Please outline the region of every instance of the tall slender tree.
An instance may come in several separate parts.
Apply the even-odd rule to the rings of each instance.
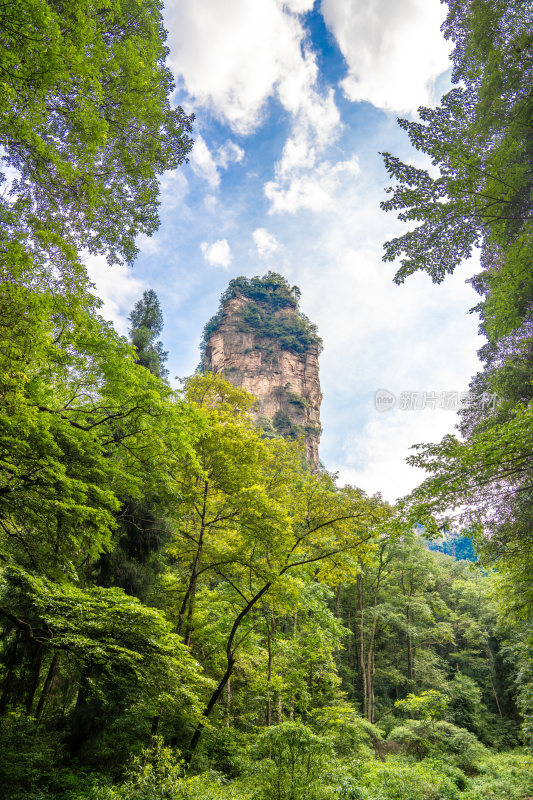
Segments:
[[[168,356],[168,352],[164,350],[161,341],[156,340],[163,328],[163,316],[158,297],[154,290],[150,289],[144,292],[142,297],[135,305],[129,317],[130,325],[130,338],[136,349],[138,363],[160,378],[168,377],[168,371],[164,365]]]

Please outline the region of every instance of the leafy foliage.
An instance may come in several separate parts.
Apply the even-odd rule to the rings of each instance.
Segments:
[[[496,800],[520,800],[530,794],[533,783],[533,764],[531,760],[520,753],[488,754],[478,764],[479,775],[474,778],[464,796],[465,800],[484,800],[489,793]]]
[[[129,317],[131,325],[130,332],[130,338],[136,350],[137,361],[151,372],[158,377],[164,378],[168,377],[168,370],[163,366],[169,354],[164,350],[161,341],[155,341],[162,331],[163,325],[163,317],[158,297],[152,289],[144,292],[141,300],[137,301]]]
[[[173,87],[171,73],[165,65],[166,52],[159,0],[129,0],[97,8],[91,0],[82,0],[72,8],[54,0],[35,0],[1,6],[0,25],[4,33],[0,47],[0,143],[3,163],[19,171],[8,198],[1,198],[0,215],[2,219],[1,252],[23,246],[29,252],[53,259],[58,264],[73,248],[106,253],[113,260],[122,257],[131,262],[136,253],[135,238],[140,231],[150,235],[157,226],[158,174],[182,163],[192,145],[189,135],[192,121],[180,108],[171,109],[168,99]]]
[[[408,694],[406,698],[395,702],[395,708],[421,719],[433,722],[438,719],[442,719],[446,712],[448,706],[449,700],[443,693],[436,690],[427,690],[420,695]]]
[[[375,763],[369,764],[351,793],[346,793],[344,797],[356,800],[380,800],[385,797],[389,800],[460,800],[461,794],[457,784],[465,781],[462,773],[446,766],[441,762],[430,761],[419,763],[413,763],[402,758],[393,757],[385,763]]]
[[[289,800],[296,797],[305,797],[311,800],[324,800],[335,796],[330,787],[326,786],[323,779],[331,760],[332,754],[331,742],[325,737],[318,736],[302,724],[288,722],[266,729],[259,737],[256,744],[257,751],[263,754],[264,758],[254,776],[254,786],[261,800]]]
[[[0,198],[0,726],[2,793],[9,800],[286,799],[478,798],[481,793],[523,798],[530,789],[530,767],[509,755],[491,761],[481,741],[502,747],[516,744],[517,701],[531,727],[531,628],[521,622],[530,610],[528,519],[530,328],[504,341],[517,357],[515,373],[492,340],[490,377],[477,386],[499,385],[507,403],[488,424],[473,413],[463,420],[472,437],[466,445],[449,442],[429,457],[456,458],[455,471],[439,474],[439,498],[428,491],[410,514],[436,512],[441,499],[469,501],[479,474],[505,499],[524,491],[520,513],[496,526],[489,545],[476,533],[485,560],[510,550],[496,577],[427,549],[403,519],[381,499],[304,468],[298,445],[256,428],[248,413],[254,398],[215,375],[193,375],[178,394],[163,380],[165,354],[157,340],[164,322],[156,295],[148,291],[131,312],[131,345],[102,320],[79,254],[82,247],[112,259],[133,259],[135,235],[156,228],[157,174],[180,163],[190,148],[190,119],[171,107],[159,3],[125,0],[100,9],[84,1],[69,9],[49,0],[1,7],[0,134],[3,162],[19,171],[9,194]],[[235,278],[222,300],[245,300],[242,327],[296,352],[320,345],[315,329],[298,310],[299,291],[273,272],[261,278]],[[504,28],[514,18],[504,5],[469,4],[476,41],[472,50],[459,3],[452,3],[450,18],[460,55],[471,65],[461,73],[467,96],[474,84],[486,27],[491,44],[504,34],[527,55],[530,41],[523,28],[520,41]],[[504,326],[509,305],[521,318],[517,278],[506,291],[495,276],[479,283],[500,289],[499,299],[490,305],[494,332]],[[529,185],[522,158],[507,135],[495,142],[515,188]],[[528,233],[509,217],[495,225],[494,243],[504,228],[512,247]],[[399,723],[391,717],[395,706],[426,718]],[[489,54],[487,74],[507,96]],[[438,721],[445,692],[453,722]],[[491,592],[495,586],[502,600],[499,628]],[[528,207],[521,188],[512,196],[514,210]],[[514,51],[506,56],[510,71],[520,63]],[[488,89],[478,101],[498,106]],[[220,315],[208,324],[205,341],[220,322]]]
[[[251,278],[239,277],[231,280],[221,299],[221,305],[224,305],[227,301],[236,297],[242,296],[254,301],[268,305],[274,311],[289,308],[296,309],[301,292],[297,286],[290,287],[286,279],[276,273],[270,271],[261,278],[257,276]]]
[[[425,270],[438,283],[480,244],[482,272],[471,281],[482,298],[477,308],[487,341],[480,352],[483,368],[471,381],[473,403],[461,413],[460,436],[446,436],[441,443],[418,446],[409,463],[427,469],[429,476],[408,501],[414,515],[423,518],[433,514],[442,527],[451,511],[474,537],[477,553],[487,566],[496,564],[503,578],[498,583],[502,623],[513,632],[507,643],[520,665],[518,698],[524,718],[530,720],[531,676],[529,669],[532,639],[529,624],[525,622],[531,610],[531,435],[532,429],[531,360],[533,287],[531,279],[532,199],[531,155],[532,129],[532,4],[502,0],[490,6],[477,0],[450,0],[444,32],[454,43],[452,80],[457,84],[435,109],[420,109],[421,122],[400,121],[414,146],[429,156],[438,173],[436,178],[385,153],[385,166],[398,183],[382,208],[399,211],[400,220],[421,222],[420,226],[385,244],[385,260],[403,259],[395,280],[400,282],[417,269]],[[493,393],[500,399],[494,409],[484,401]]]
[[[531,239],[530,209],[531,179],[529,167],[531,140],[531,98],[529,88],[532,82],[531,51],[531,10],[528,3],[514,3],[503,0],[489,7],[476,0],[450,0],[444,35],[455,43],[452,80],[458,85],[444,96],[438,108],[420,108],[420,122],[400,121],[414,146],[428,155],[440,172],[434,179],[427,170],[407,165],[388,153],[384,154],[386,169],[400,183],[389,191],[393,197],[382,204],[383,209],[398,211],[401,220],[421,222],[418,228],[386,243],[385,260],[392,260],[404,254],[396,279],[400,283],[415,270],[424,269],[438,283],[470,254],[475,245],[483,243],[485,264],[496,252],[503,256],[505,272],[513,273],[520,263],[514,256]]]
[[[298,353],[306,352],[312,346],[319,342],[315,325],[308,320],[301,312],[297,314],[289,312],[280,311],[273,316],[272,309],[268,305],[258,302],[250,302],[242,309],[242,320],[239,329],[245,332],[256,332],[258,336],[275,340],[282,350],[291,350]]]
[[[406,720],[403,725],[394,728],[388,735],[388,739],[401,744],[407,753],[414,755],[418,758],[423,758],[429,755],[438,758],[447,758],[467,773],[475,771],[478,761],[485,752],[485,749],[472,733],[444,721],[429,725],[413,720]]]

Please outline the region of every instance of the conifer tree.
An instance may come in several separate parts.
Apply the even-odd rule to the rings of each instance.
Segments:
[[[165,379],[168,375],[168,371],[164,366],[168,356],[168,352],[164,350],[161,341],[155,341],[163,329],[163,317],[158,297],[154,290],[150,289],[144,292],[142,298],[135,305],[129,317],[131,323],[130,338],[137,351],[137,361],[156,376]]]

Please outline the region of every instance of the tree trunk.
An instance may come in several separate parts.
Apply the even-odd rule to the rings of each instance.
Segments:
[[[39,684],[42,661],[43,650],[40,646],[35,649],[31,662],[30,671],[31,679],[26,698],[26,713],[31,715],[34,697]]]
[[[375,709],[375,696],[374,692],[375,682],[375,658],[374,651],[372,648],[371,657],[371,680],[369,692],[369,716],[368,718],[371,723],[374,723]]]
[[[4,714],[11,698],[14,682],[14,671],[17,661],[18,649],[20,637],[17,632],[7,660],[7,671],[3,683],[2,694],[0,698],[0,716]]]
[[[91,667],[85,667],[81,673],[80,680],[76,702],[72,717],[72,723],[70,737],[69,750],[71,757],[78,757],[84,743],[87,738],[92,727],[92,716],[90,713],[88,701],[89,693],[89,679],[92,671]]]
[[[37,721],[41,719],[50,691],[55,675],[58,662],[58,656],[56,652],[52,657],[39,699],[35,714]]]
[[[225,673],[211,697],[208,704],[204,710],[203,715],[204,719],[208,719],[216,703],[223,691],[230,677],[235,663],[233,659],[229,659]],[[205,722],[200,722],[197,727],[190,742],[190,751],[186,759],[186,763],[189,763],[192,756],[201,736],[203,730],[205,726]]]
[[[267,676],[266,699],[266,725],[271,727],[272,721],[272,709],[271,690],[272,668],[272,636],[271,625],[267,622],[268,632],[267,636],[268,658]]]
[[[150,737],[153,740],[158,734],[161,717],[161,711],[152,718]]]
[[[227,680],[226,691],[226,727],[229,728],[231,727],[231,702],[232,698],[231,687],[231,677]]]
[[[367,671],[365,651],[365,639],[363,609],[363,596],[361,575],[358,573],[356,583],[358,597],[359,619],[359,665],[362,682],[363,704],[362,712],[364,717],[368,719],[368,690]]]
[[[186,629],[184,635],[184,640],[187,645],[190,645],[192,632],[194,604],[203,546],[205,530],[205,524],[207,505],[207,498],[209,486],[209,482],[205,480],[204,485],[202,510],[200,516],[200,529],[196,552],[191,567],[191,571],[189,581],[178,616],[177,633],[182,634],[185,624],[185,619],[187,616]]]
[[[208,719],[215,705],[223,691],[232,673],[235,662],[235,652],[233,649],[234,640],[241,623],[271,586],[272,582],[268,581],[254,596],[238,614],[233,624],[227,641],[226,648],[227,667],[223,676],[211,697],[202,715],[205,720]],[[186,757],[186,763],[190,763],[193,754],[201,736],[205,723],[201,721],[197,726],[190,743],[189,752]]]
[[[411,632],[411,621],[410,608],[407,604],[406,614],[407,624],[407,667],[408,677],[409,681],[414,682],[414,665],[413,648]]]
[[[494,661],[492,653],[490,649],[488,632],[485,627],[484,631],[486,636],[486,642],[487,658],[489,665],[489,672],[491,683],[493,693],[497,707],[499,716],[503,718],[503,716],[494,680]]]

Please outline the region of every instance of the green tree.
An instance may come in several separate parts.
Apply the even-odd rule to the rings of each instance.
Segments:
[[[480,0],[448,0],[449,13],[443,27],[445,36],[454,42],[452,80],[458,85],[444,96],[438,108],[420,108],[420,122],[400,121],[414,146],[428,155],[440,173],[433,178],[427,170],[413,167],[386,153],[385,162],[389,174],[400,183],[390,190],[392,197],[381,205],[384,209],[398,211],[401,220],[420,222],[419,227],[387,243],[385,260],[393,260],[404,254],[396,279],[399,283],[415,270],[424,269],[438,283],[470,254],[474,245],[482,242],[486,266],[494,257],[509,276],[514,265],[526,278],[526,264],[519,254],[531,236],[529,205],[531,178],[529,167],[532,100],[529,92],[533,76],[529,55],[532,45],[529,3],[503,0],[489,6]]]
[[[262,800],[291,800],[298,797],[305,797],[311,800],[326,800],[335,796],[331,787],[326,786],[324,778],[333,757],[332,744],[328,737],[318,735],[300,723],[284,723],[264,731],[257,740],[256,747],[258,754],[268,755],[260,764],[254,776],[255,789]]]
[[[131,325],[130,332],[130,340],[136,349],[137,361],[151,372],[158,377],[164,378],[168,377],[168,370],[164,367],[168,354],[163,348],[161,341],[155,341],[163,329],[163,316],[158,298],[153,289],[144,292],[141,300],[137,301],[129,317]]]
[[[0,362],[3,380],[0,410],[0,551],[2,555],[0,606],[2,641],[0,652],[0,715],[22,708],[40,718],[46,710],[46,721],[53,729],[59,708],[65,707],[64,732],[72,722],[72,750],[83,746],[93,737],[104,738],[119,716],[138,704],[138,719],[149,725],[151,708],[141,683],[159,686],[163,698],[164,669],[168,669],[170,689],[173,651],[163,643],[169,630],[163,618],[155,617],[116,588],[92,588],[100,580],[103,555],[110,558],[121,531],[118,525],[124,496],[134,503],[148,496],[158,497],[162,506],[174,490],[167,475],[188,451],[195,436],[195,411],[177,398],[167,385],[135,363],[133,349],[99,318],[89,294],[34,291],[14,281],[1,284],[0,297],[13,315],[1,323]],[[153,627],[160,656],[151,663],[150,642],[135,641],[135,626]],[[138,659],[154,665],[153,674],[142,676],[130,669]],[[115,626],[124,624],[122,645],[112,631]],[[132,653],[129,664],[118,657],[123,646]],[[113,636],[117,650],[114,656],[108,645]],[[86,634],[91,619],[91,642],[82,639]],[[141,724],[134,734],[147,738]]]
[[[234,671],[237,655],[243,642],[253,633],[256,614],[267,606],[286,604],[288,596],[297,599],[296,586],[312,578],[323,578],[335,582],[355,568],[352,554],[358,551],[362,555],[384,513],[380,501],[351,488],[337,489],[328,474],[311,475],[303,464],[299,448],[281,439],[265,440],[258,433],[248,412],[254,398],[215,375],[195,376],[185,386],[186,396],[204,416],[207,426],[195,445],[195,459],[183,463],[181,502],[176,505],[176,537],[168,552],[176,559],[176,584],[169,584],[179,599],[176,605],[177,627],[187,642],[198,643],[204,652],[216,629],[219,645],[212,653],[212,668],[217,677],[217,687],[206,704],[204,716],[209,718]],[[193,737],[191,749],[195,748],[202,730],[201,725]],[[209,631],[207,640],[202,638],[202,631]]]
[[[56,268],[76,250],[87,249],[93,253],[106,253],[112,261],[122,257],[131,262],[136,253],[135,238],[140,231],[150,235],[157,226],[158,175],[181,164],[192,146],[189,136],[191,121],[180,108],[170,109],[169,98],[173,85],[171,74],[165,64],[166,47],[159,0],[134,0],[98,7],[90,0],[83,0],[70,8],[55,0],[33,0],[1,6],[0,23],[3,33],[0,49],[0,143],[3,163],[19,172],[8,197],[1,200],[2,235],[1,244],[13,256],[19,245],[34,256],[55,262]]]
[[[194,412],[174,400],[170,388],[135,364],[131,348],[95,313],[95,304],[88,293],[79,296],[76,288],[58,293],[30,289],[30,268],[19,281],[7,281],[0,285],[0,304],[11,310],[0,326],[0,367],[3,378],[0,412],[0,540],[4,561],[14,561],[48,576],[76,576],[85,564],[110,544],[121,496],[139,497],[142,488],[163,486],[164,482],[147,458],[177,460],[188,447]],[[168,423],[169,436],[162,435]]]
[[[360,566],[360,571],[353,583],[344,587],[339,598],[340,613],[353,634],[353,640],[347,649],[343,673],[345,684],[351,696],[361,702],[362,715],[371,722],[389,713],[395,700],[409,690],[423,690],[446,681],[446,669],[438,651],[454,640],[454,634],[450,620],[450,610],[439,593],[439,569],[434,555],[426,550],[422,541],[410,531],[405,531],[400,535],[383,535],[372,558]]]
[[[145,599],[153,586],[158,572],[163,569],[163,547],[170,537],[170,529],[165,515],[168,493],[151,486],[146,495],[138,496],[129,495],[121,498],[121,506],[116,515],[118,523],[114,547],[102,553],[99,559],[99,583],[105,586],[120,586],[129,594]],[[158,378],[164,378],[169,373],[163,366],[167,356],[160,341],[154,341],[163,326],[163,318],[157,295],[151,290],[145,292],[142,299],[137,302],[130,316],[130,337],[135,350],[135,361]]]
[[[423,720],[430,721],[433,725],[436,720],[441,719],[445,716],[449,703],[449,698],[442,692],[435,690],[427,690],[420,695],[408,694],[406,698],[395,702],[395,708],[415,717]]]
[[[402,259],[395,280],[400,282],[417,269],[425,270],[438,283],[480,244],[482,272],[471,281],[482,298],[477,308],[487,342],[480,352],[484,367],[471,381],[472,407],[463,410],[460,431],[463,437],[447,436],[440,444],[420,446],[410,462],[427,470],[431,475],[412,497],[416,517],[447,514],[451,508],[475,536],[478,550],[485,564],[496,563],[506,576],[507,595],[501,597],[501,609],[507,620],[513,613],[523,635],[515,639],[517,655],[530,652],[531,637],[522,621],[525,608],[530,608],[532,563],[531,522],[532,341],[532,314],[533,288],[530,256],[532,237],[531,135],[533,122],[531,4],[501,0],[489,6],[480,0],[450,0],[444,34],[454,42],[452,79],[457,85],[443,97],[437,109],[420,109],[420,122],[400,121],[414,146],[430,157],[439,174],[408,165],[385,153],[386,168],[398,182],[382,208],[398,211],[401,220],[420,223],[418,227],[385,244],[385,260]],[[493,409],[489,398],[498,394],[499,404]],[[528,677],[523,684],[524,698],[528,693]]]
[[[343,645],[347,632],[333,611],[329,602],[333,592],[327,585],[299,574],[290,585],[286,585],[283,597],[277,596],[269,603],[267,599],[254,614],[253,631],[237,655],[232,681],[231,696],[231,712],[238,724],[278,725],[285,720],[300,720],[307,723],[322,709],[342,702],[342,694],[337,666],[337,656]]]
[[[100,8],[87,1],[68,8],[54,0],[33,0],[0,7],[0,143],[2,163],[16,176],[9,187],[1,174],[0,221],[0,584],[0,707],[4,728],[21,709],[46,721],[59,754],[63,745],[78,753],[90,739],[104,741],[120,717],[142,720],[131,732],[130,742],[147,737],[146,725],[168,688],[177,696],[195,684],[198,668],[162,616],[115,588],[97,586],[101,558],[115,547],[125,497],[133,504],[150,495],[163,507],[174,488],[168,476],[195,438],[197,415],[160,380],[135,363],[135,351],[98,316],[100,301],[94,298],[81,257],[84,251],[106,255],[109,261],[131,261],[136,254],[135,239],[139,233],[151,234],[157,226],[158,175],[182,163],[191,147],[191,119],[168,104],[173,81],[167,68],[160,3],[128,0]],[[92,725],[77,725],[83,715]]]

